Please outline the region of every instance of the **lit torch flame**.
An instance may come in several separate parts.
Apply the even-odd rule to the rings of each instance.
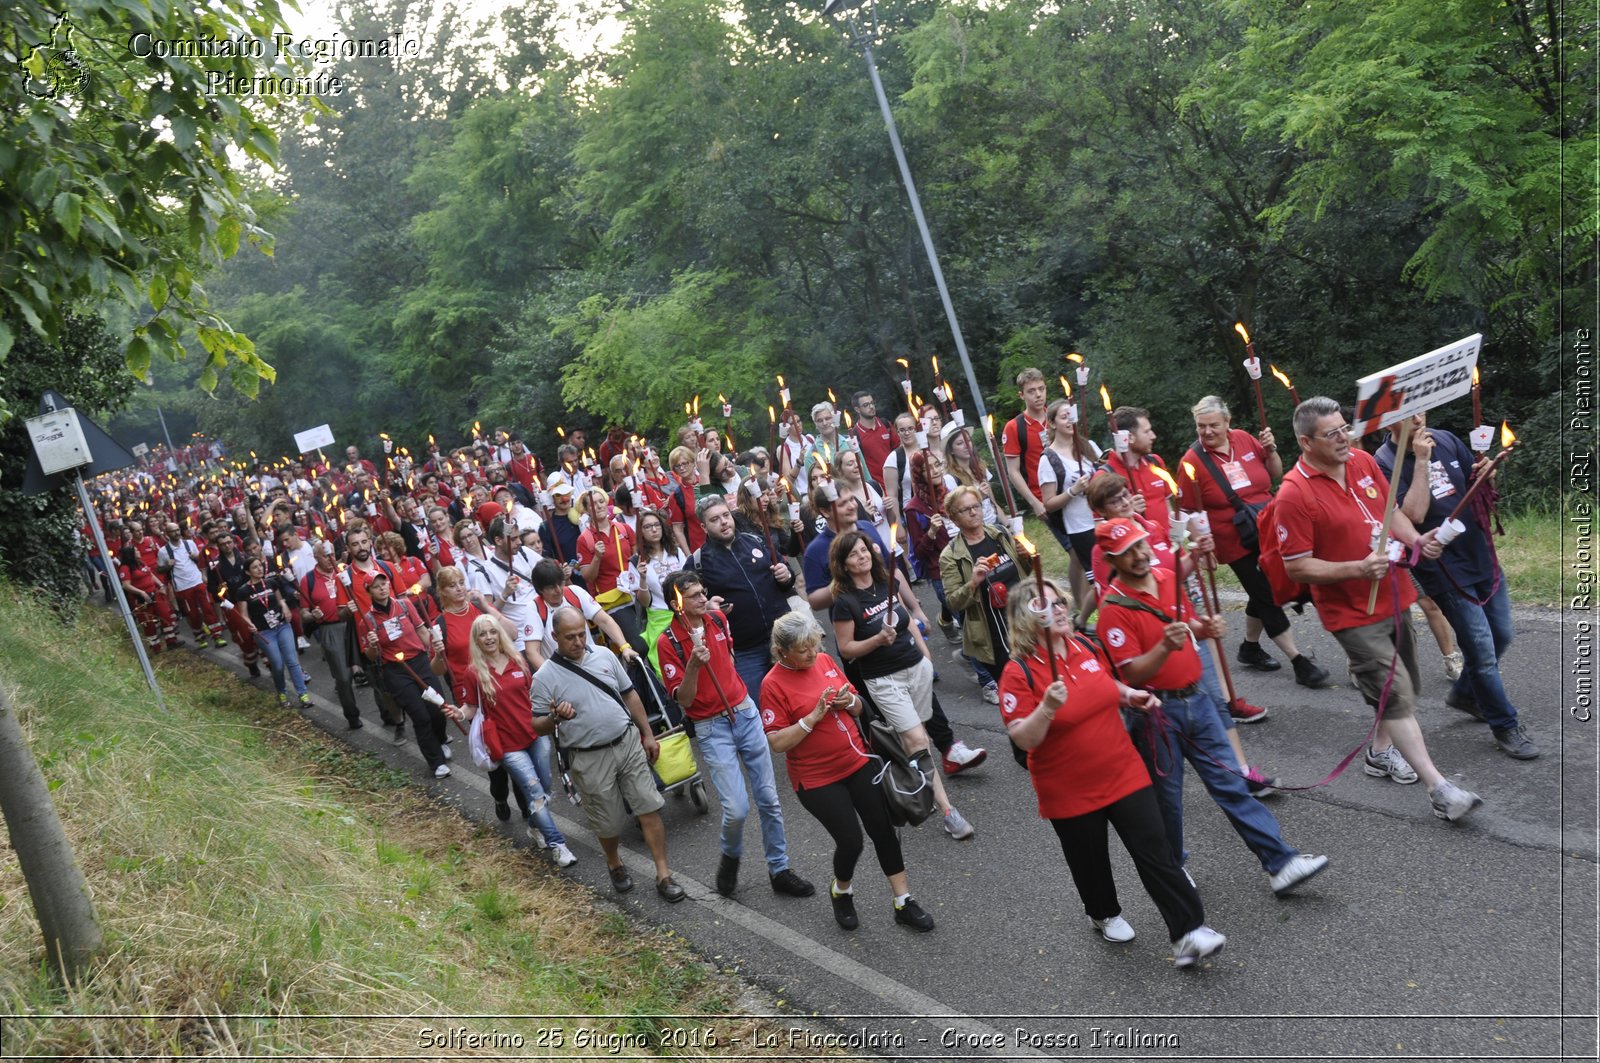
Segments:
[[[566,433],[563,426],[557,425],[556,430],[558,437],[564,440],[566,437]]]
[[[895,361],[904,369],[909,373],[909,364],[907,360],[902,358]]]
[[[1475,365],[1472,371],[1472,384],[1474,387],[1478,387],[1480,383],[1479,371],[1476,365]]]
[[[1084,358],[1079,352],[1071,352],[1064,356],[1068,360],[1076,364],[1081,364],[1084,362]]]
[[[700,405],[700,397],[698,393],[693,397],[693,416],[698,418]]]
[[[786,387],[783,376],[780,374],[776,374],[776,379],[780,388]]]
[[[1292,381],[1274,365],[1269,365],[1270,373],[1287,389],[1293,389]]]
[[[1099,389],[1100,394],[1104,408],[1108,413],[1112,411],[1113,407],[1106,385],[1102,384]]]
[[[1058,379],[1063,389],[1064,395],[1067,399],[1071,399],[1072,395],[1071,388],[1065,375],[1060,375]]]
[[[1037,548],[1025,534],[1017,534],[1014,538],[1014,542],[1023,549],[1026,553],[1035,558],[1039,556]]]
[[[1182,462],[1185,475],[1192,483],[1197,481],[1195,466],[1190,462],[1186,460]]]
[[[728,403],[723,393],[719,393],[718,397],[719,403],[724,405]]]
[[[933,373],[937,378],[940,374],[937,357],[936,355],[931,358],[932,363]]]
[[[768,408],[770,421],[775,425],[776,421],[776,416],[774,407],[769,403]]]
[[[1518,440],[1515,434],[1509,429],[1508,422],[1503,421],[1501,428],[1501,442],[1503,448],[1508,449]]]
[[[1251,340],[1248,332],[1242,322],[1236,322],[1234,328],[1236,332],[1240,335],[1247,346],[1251,345]]]
[[[1177,498],[1178,492],[1178,488],[1176,483],[1172,476],[1164,469],[1151,463],[1148,470],[1167,485],[1172,496]]]

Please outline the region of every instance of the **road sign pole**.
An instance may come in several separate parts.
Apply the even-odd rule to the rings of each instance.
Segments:
[[[75,476],[77,494],[95,542],[106,564],[106,575],[111,584],[146,680],[155,696],[160,709],[165,713],[164,699],[131,608],[116,572],[116,559],[109,551],[96,509],[91,503],[83,476],[79,474]]]

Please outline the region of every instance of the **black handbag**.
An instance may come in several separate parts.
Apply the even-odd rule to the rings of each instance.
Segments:
[[[1232,520],[1242,547],[1248,552],[1257,552],[1260,546],[1257,514],[1265,507],[1265,503],[1247,503],[1237,493],[1220,471],[1204,446],[1196,447],[1200,459],[1219,486],[1234,509]]]
[[[902,747],[899,734],[881,718],[875,718],[867,724],[868,737],[874,753],[880,758],[882,766],[875,779],[888,804],[891,822],[896,826],[916,826],[931,816],[935,808],[931,778],[933,768],[930,749],[925,749],[908,754]]]

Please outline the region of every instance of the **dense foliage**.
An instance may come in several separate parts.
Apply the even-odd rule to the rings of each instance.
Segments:
[[[1595,220],[1583,197],[1594,154],[1592,27],[1582,12],[1517,0],[1376,0],[1358,5],[1134,0],[951,2],[887,0],[877,8],[877,55],[980,378],[1005,415],[1016,403],[1004,374],[1081,350],[1117,399],[1151,407],[1167,452],[1187,437],[1187,406],[1208,391],[1225,395],[1243,426],[1256,421],[1234,321],[1250,324],[1263,355],[1292,376],[1300,393],[1353,398],[1354,378],[1476,331],[1484,332],[1484,410],[1533,441],[1520,497],[1553,491],[1560,306],[1593,285]],[[556,424],[624,421],[644,430],[666,426],[693,392],[729,394],[738,438],[765,436],[773,373],[786,373],[799,405],[863,384],[895,397],[895,358],[910,358],[925,393],[930,356],[953,359],[949,337],[858,50],[815,6],[757,0],[642,0],[618,6],[621,40],[606,52],[570,54],[558,24],[521,12],[484,29],[439,16],[412,0],[348,0],[339,16],[350,37],[397,29],[428,39],[418,60],[341,60],[348,91],[327,121],[283,130],[276,257],[238,262],[216,291],[281,376],[255,403],[233,396],[197,404],[200,423],[265,454],[283,453],[291,431],[329,421],[341,441],[367,442],[379,430],[457,436],[477,419],[550,437]],[[1269,378],[1267,406],[1286,437],[1289,397]],[[1466,402],[1438,411],[1435,423],[1465,431]]]

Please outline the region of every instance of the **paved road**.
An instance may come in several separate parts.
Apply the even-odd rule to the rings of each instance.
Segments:
[[[982,702],[936,633],[941,700],[962,738],[990,749],[989,763],[950,782],[952,798],[978,829],[976,839],[958,844],[942,834],[936,819],[903,834],[912,888],[939,925],[929,936],[896,927],[869,850],[857,875],[859,931],[839,931],[821,889],[829,878],[831,842],[795,800],[780,766],[792,866],[819,886],[819,896],[803,900],[774,896],[764,879],[757,825],[747,823],[745,873],[734,901],[709,889],[717,861],[716,812],[700,817],[687,801],[670,800],[665,812],[672,865],[693,899],[668,907],[649,890],[650,865],[636,834],[625,840],[640,888],[616,902],[636,918],[672,926],[720,968],[746,976],[798,1017],[823,1016],[864,1053],[918,1059],[1041,1055],[1054,1058],[1596,1058],[1597,723],[1577,723],[1564,710],[1570,636],[1555,613],[1523,613],[1505,679],[1544,757],[1516,763],[1496,751],[1484,725],[1443,707],[1444,669],[1425,630],[1419,633],[1426,687],[1420,718],[1440,770],[1484,796],[1485,806],[1462,824],[1448,824],[1431,816],[1425,792],[1349,771],[1330,785],[1270,800],[1291,845],[1332,857],[1332,867],[1294,898],[1274,899],[1264,873],[1189,773],[1186,839],[1209,922],[1229,938],[1226,950],[1200,970],[1173,969],[1162,925],[1125,856],[1112,845],[1124,912],[1139,934],[1130,945],[1108,946],[1088,926],[1052,831],[1038,816],[1026,774],[1010,761],[996,709]],[[1242,730],[1250,759],[1296,785],[1318,781],[1366,733],[1371,714],[1351,688],[1307,692],[1285,670],[1238,677],[1246,697],[1271,709],[1271,720]],[[493,821],[482,779],[463,755],[452,780],[426,780],[414,744],[394,748],[376,727],[351,735],[356,745],[402,768],[473,817]],[[559,798],[556,811],[581,861],[570,873],[611,898],[599,852],[576,810]],[[1308,617],[1295,623],[1300,642],[1338,676],[1345,672],[1339,647]],[[312,718],[346,736],[324,678]],[[210,656],[239,671],[232,648]],[[795,1055],[817,1044],[797,1033]]]

